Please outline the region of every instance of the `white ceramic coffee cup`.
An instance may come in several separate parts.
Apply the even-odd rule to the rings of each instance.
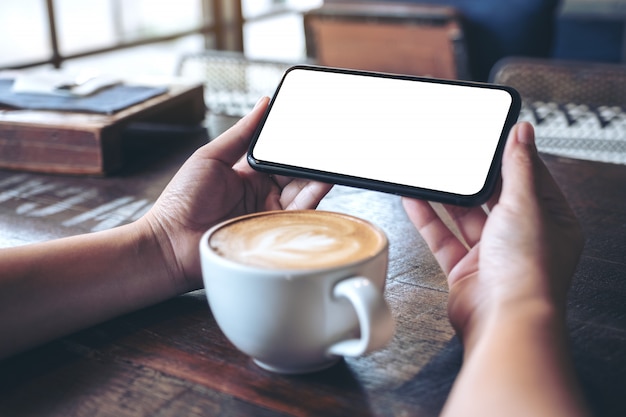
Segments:
[[[311,210],[263,212],[232,219],[215,226],[205,233],[200,242],[200,249],[203,277],[208,303],[219,326],[228,339],[240,350],[253,358],[258,365],[268,370],[283,373],[306,373],[329,367],[343,356],[359,356],[384,347],[393,336],[395,324],[389,308],[383,296],[388,262],[388,241],[383,231],[374,225],[361,219],[343,214]],[[267,229],[275,232],[271,240],[288,236],[288,240],[297,242],[297,253],[293,260],[298,266],[286,266],[249,264],[259,245],[266,246],[268,239],[250,249],[248,241],[242,243],[246,248],[239,250],[240,240],[246,238],[247,231],[269,221],[274,223]],[[321,258],[315,251],[323,251],[324,244],[331,244],[333,234],[343,227],[343,223],[367,229],[368,236],[347,237],[347,231],[339,233],[346,243],[359,244],[353,240],[376,238],[376,243],[367,252],[351,260],[342,259],[341,250],[329,251],[335,258],[331,265],[307,265],[303,267],[298,262],[298,256]],[[226,241],[235,245],[228,250],[241,255],[245,251],[242,259],[234,260],[220,254],[218,233],[221,229],[228,232]],[[322,234],[328,232],[329,236],[318,237],[311,243],[301,244],[310,237],[308,231],[318,227],[320,223],[329,225]],[[290,216],[304,216],[298,229],[281,230]],[[244,225],[239,232],[232,233],[226,229],[234,224]],[[253,220],[257,225],[241,222]]]

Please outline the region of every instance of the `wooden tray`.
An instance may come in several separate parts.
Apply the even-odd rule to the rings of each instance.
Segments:
[[[152,122],[174,124],[198,124],[204,119],[206,111],[202,84],[192,85],[170,85],[168,92],[123,110],[113,115],[107,115],[67,112],[21,110],[0,108],[0,168],[52,173],[106,175],[120,169],[123,165],[121,132],[131,122]]]

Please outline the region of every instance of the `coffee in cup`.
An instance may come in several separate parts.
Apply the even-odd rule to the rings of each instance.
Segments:
[[[312,210],[262,212],[229,220],[210,229],[201,239],[200,246],[203,276],[208,301],[218,325],[231,342],[263,368],[276,372],[297,373],[314,371],[330,366],[343,356],[359,356],[384,346],[393,336],[394,321],[383,296],[388,262],[388,240],[381,229],[362,219],[340,213]]]
[[[282,269],[309,269],[330,268],[349,263],[356,262],[371,257],[382,250],[387,243],[384,234],[364,221],[336,213],[312,211],[289,211],[279,214],[269,214],[247,217],[221,227],[212,234],[208,243],[215,252],[228,259],[241,264],[263,268]]]

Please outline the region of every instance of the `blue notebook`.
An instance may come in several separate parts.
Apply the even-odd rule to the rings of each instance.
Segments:
[[[0,79],[0,105],[21,109],[84,112],[110,115],[159,95],[166,93],[168,89],[164,87],[133,86],[120,84],[106,88],[86,97],[59,96],[33,93],[16,93],[12,92],[13,79]]]

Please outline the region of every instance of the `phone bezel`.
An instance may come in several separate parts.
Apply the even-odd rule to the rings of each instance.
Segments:
[[[463,206],[473,206],[482,204],[487,201],[492,194],[498,181],[500,173],[501,161],[506,140],[510,130],[517,120],[521,107],[521,99],[519,94],[514,88],[501,85],[466,81],[442,79],[357,70],[310,65],[295,65],[286,70],[271,100],[267,109],[254,133],[247,155],[248,162],[252,168],[258,171],[273,174],[315,180],[328,183],[354,187],[432,201]],[[430,189],[347,175],[261,160],[254,157],[254,149],[284,82],[290,72],[295,70],[316,71],[405,80],[503,90],[511,96],[511,102],[483,187],[477,193],[470,195],[462,195],[439,190]]]

